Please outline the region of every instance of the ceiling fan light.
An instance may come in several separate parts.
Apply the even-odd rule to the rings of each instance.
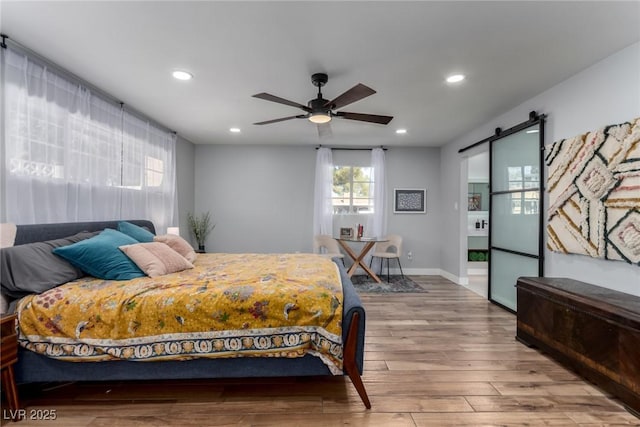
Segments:
[[[311,113],[311,114],[308,119],[313,123],[320,124],[326,123],[330,121],[331,121],[332,118],[331,118],[330,114],[323,112],[317,112],[315,113]]]

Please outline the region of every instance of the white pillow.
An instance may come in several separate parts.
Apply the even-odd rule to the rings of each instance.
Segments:
[[[16,224],[10,223],[0,223],[0,248],[12,247],[14,245],[17,229]]]

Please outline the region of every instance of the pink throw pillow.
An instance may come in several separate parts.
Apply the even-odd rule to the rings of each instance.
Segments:
[[[189,261],[165,244],[158,242],[150,242],[148,243],[142,243],[120,246],[119,249],[123,251],[144,273],[150,277],[155,277],[177,272],[195,267]]]
[[[197,256],[192,246],[184,239],[177,235],[167,234],[165,235],[155,236],[153,241],[163,243],[167,245],[172,249],[177,252],[185,258],[191,263],[196,260]]]

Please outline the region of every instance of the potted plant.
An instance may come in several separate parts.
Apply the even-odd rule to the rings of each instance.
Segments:
[[[205,242],[207,237],[211,231],[215,228],[215,224],[212,224],[211,219],[210,212],[207,212],[200,215],[196,216],[190,213],[187,214],[187,218],[190,229],[195,238],[198,245],[198,252],[205,252]]]

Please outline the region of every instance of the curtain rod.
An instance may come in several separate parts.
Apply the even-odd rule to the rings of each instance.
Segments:
[[[102,98],[119,105],[123,108],[122,109],[142,120],[148,121],[161,128],[169,132],[177,135],[177,132],[169,128],[165,125],[151,118],[147,115],[131,107],[112,95],[94,85],[54,62],[16,41],[7,35],[3,33],[0,36],[1,40],[0,44],[0,48],[5,49],[9,47],[31,57],[48,68],[53,69],[56,73],[60,74],[64,77],[74,80],[91,91]]]
[[[377,147],[368,147],[370,148],[364,147],[339,147],[323,146],[325,147],[323,148],[328,148],[332,150],[351,151],[369,151],[374,149],[375,148],[380,148],[384,150],[385,152],[388,149],[383,146]],[[319,145],[314,148],[317,150],[323,147],[322,145]]]

